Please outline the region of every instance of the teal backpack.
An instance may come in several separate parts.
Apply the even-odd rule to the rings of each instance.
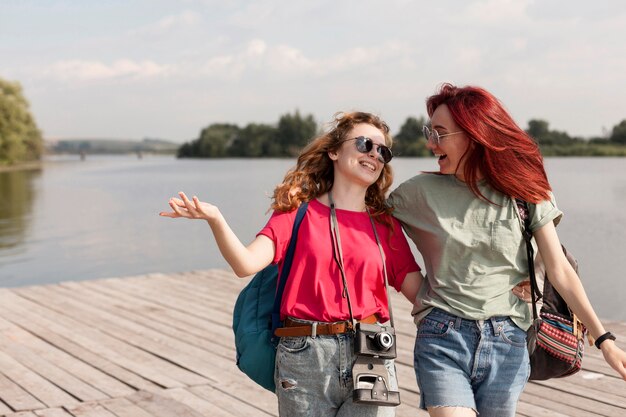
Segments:
[[[278,279],[278,265],[270,265],[258,272],[240,293],[234,306],[232,327],[235,335],[236,359],[237,367],[255,382],[270,391],[275,392],[274,373],[276,349],[279,338],[274,337],[274,331],[281,326],[280,317],[280,306],[284,289],[293,260],[299,227],[307,210],[308,203],[304,202],[299,207],[296,216],[280,279]]]

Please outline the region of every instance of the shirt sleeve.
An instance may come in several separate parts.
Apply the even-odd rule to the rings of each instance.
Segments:
[[[422,271],[416,262],[405,235],[398,220],[392,217],[393,231],[388,240],[388,244],[384,246],[386,254],[386,263],[388,274],[389,285],[393,286],[399,293],[407,274],[411,272]]]
[[[270,218],[265,226],[256,236],[264,235],[273,241],[275,246],[275,254],[272,263],[277,264],[282,261],[286,252],[289,242],[297,209],[290,212],[283,212],[275,211]]]
[[[551,221],[554,222],[555,227],[559,223],[563,215],[562,211],[558,209],[553,193],[550,193],[550,199],[542,201],[537,204],[529,205],[531,219],[531,223],[530,227],[532,232],[534,232],[547,224]]]

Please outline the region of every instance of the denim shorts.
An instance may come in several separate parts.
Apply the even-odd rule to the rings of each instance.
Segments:
[[[419,322],[414,352],[414,365],[418,384],[421,393],[420,407],[424,409],[449,406],[470,408],[478,412],[481,417],[501,417],[514,416],[518,399],[530,375],[530,366],[526,343],[526,332],[518,327],[507,317],[495,317],[485,320],[466,320],[435,308]]]
[[[324,417],[330,416],[343,417],[391,417],[395,415],[395,408],[352,403],[353,387],[352,369],[355,359],[352,333],[335,335],[323,336],[282,337],[277,348],[275,378],[279,409],[279,415],[292,417],[299,416]],[[385,366],[392,376],[392,390],[397,390],[394,360],[387,360]]]

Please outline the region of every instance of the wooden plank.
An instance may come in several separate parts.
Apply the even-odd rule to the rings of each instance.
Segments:
[[[231,399],[230,403],[226,405],[213,401],[208,401],[186,389],[177,388],[163,391],[163,395],[177,401],[190,407],[204,416],[221,417],[235,417],[243,415],[261,415],[258,409],[254,409],[252,413],[246,413],[236,412],[239,408],[239,404],[241,404],[238,399]]]
[[[144,378],[160,385],[169,387],[182,386],[182,384],[163,374],[169,370],[169,363],[165,363],[141,350],[112,338],[90,327],[76,321],[69,317],[57,313],[29,300],[14,295],[22,300],[20,304],[13,303],[10,309],[26,317],[36,312],[37,322],[63,336],[87,350],[92,352],[144,377]],[[8,302],[8,297],[0,297],[0,309]]]
[[[1,399],[3,394],[2,387],[2,382],[0,382],[0,416],[2,416],[9,413],[13,413],[11,412],[15,411],[8,407],[8,405],[4,403]],[[2,377],[1,373],[0,376],[1,377]]]
[[[531,417],[571,417],[571,416],[552,410],[545,409],[539,406],[532,404],[521,402],[519,402],[517,407],[516,412],[521,415]]]
[[[593,405],[589,407],[588,411],[595,412],[600,409],[605,410],[603,415],[615,415],[622,416],[626,414],[626,397],[622,396],[611,394],[598,390],[580,387],[570,383],[554,379],[546,382],[542,381],[536,381],[537,385],[541,385],[547,387],[553,387],[563,392],[571,394],[574,397],[587,399],[593,401]],[[574,398],[570,403],[576,401]],[[616,412],[618,414],[612,414]]]
[[[259,397],[248,392],[244,396],[242,392],[226,390],[208,386],[199,386],[190,388],[191,392],[220,408],[224,410],[230,411],[233,415],[238,416],[246,415],[251,416],[278,416],[278,410],[276,396],[271,394],[271,401],[266,400],[255,406],[249,403],[250,399],[258,399]],[[270,396],[261,396],[265,399]]]
[[[624,415],[623,410],[609,404],[603,403],[596,399],[583,397],[571,392],[552,388],[534,383],[529,383],[525,389],[522,398],[526,401],[537,405],[541,405],[549,409],[561,411],[569,406],[589,415],[597,414],[605,416],[620,416]]]
[[[71,406],[66,408],[73,416],[78,417],[118,417],[112,413],[100,404],[94,403],[80,403],[82,404]]]
[[[62,321],[76,337],[72,339],[94,352],[162,386],[171,387],[183,386],[187,384],[201,384],[207,382],[206,378],[202,378],[169,362],[149,353],[144,349],[128,343],[127,338],[133,335],[121,334],[115,330],[108,333],[103,331],[94,325],[94,321],[85,321],[85,312],[65,305],[57,296],[49,291],[44,292],[32,286],[26,290],[18,290],[20,295],[40,308],[44,308],[48,314],[54,316],[56,320]],[[71,337],[67,333],[63,333],[67,337]],[[40,305],[45,303],[47,307]]]
[[[35,360],[43,360],[54,365],[77,378],[79,382],[72,382],[71,389],[65,389],[84,401],[106,398],[106,395],[113,396],[121,396],[129,394],[135,390],[97,369],[74,357],[17,326],[0,318],[0,332],[6,336],[10,336],[13,344],[19,342],[17,354],[21,355],[26,352],[30,352],[35,355]],[[94,387],[93,393],[89,390],[84,394],[76,390],[84,385],[81,381],[86,382],[90,387]],[[39,369],[32,366],[28,366],[34,369]]]
[[[3,414],[15,411],[31,410],[45,407],[45,405],[18,385],[11,380],[7,378],[4,374],[0,372],[0,400],[8,405],[13,410],[7,410],[7,407],[4,408]]]
[[[53,331],[62,327],[51,322],[47,326],[44,321],[41,326],[35,323],[41,322],[41,318],[28,311],[20,311],[15,309],[5,310],[0,304],[0,314],[9,320],[36,335],[43,340],[81,361],[94,367],[132,389],[153,390],[160,388],[159,386],[140,376],[121,367],[74,342]],[[113,388],[105,387],[102,389],[112,396],[126,395]]]
[[[124,281],[119,283],[120,287],[125,291],[132,292],[135,296],[143,298],[167,307],[171,309],[178,310],[202,319],[210,319],[216,314],[216,310],[192,299],[190,300],[179,298],[165,291],[159,291],[158,287],[156,289],[149,286],[142,285],[141,283],[130,281]]]
[[[203,339],[207,341],[220,344],[226,347],[233,347],[234,339],[230,323],[213,322],[195,317],[177,310],[167,310],[163,307],[151,302],[126,296],[122,292],[115,293],[103,288],[92,288],[93,285],[79,287],[71,286],[73,294],[77,293],[89,298],[91,304],[100,308],[113,308],[111,301],[112,296],[124,302],[124,307],[117,307],[117,314],[125,319],[160,332],[166,332],[170,335],[194,344],[192,340]],[[224,337],[215,337],[221,334]]]
[[[32,350],[32,344],[28,343],[33,341],[34,338],[29,334],[14,326],[0,318],[0,348],[14,359],[74,397],[83,401],[90,401],[107,398],[107,395],[80,380],[73,375],[65,371]]]
[[[98,355],[102,358],[106,358],[112,362],[133,372],[159,385],[169,387],[182,386],[182,384],[164,373],[170,371],[170,364],[154,357],[146,352],[108,336],[92,328],[65,316],[58,315],[55,311],[47,310],[37,311],[39,320],[51,329],[80,346]],[[34,309],[41,306],[34,304],[29,308]],[[22,310],[20,314],[28,314],[27,311]],[[54,320],[47,320],[51,316]]]
[[[144,326],[138,325],[118,315],[114,315],[96,308],[87,303],[74,300],[66,288],[51,285],[49,292],[48,302],[54,308],[61,308],[65,311],[80,315],[81,321],[114,337],[123,337],[125,341],[150,352],[182,367],[180,371],[184,368],[195,372],[178,373],[177,377],[186,385],[195,385],[207,383],[214,371],[212,364],[203,359],[205,352],[185,342],[154,331]]]
[[[5,417],[37,417],[37,415],[32,412],[16,412],[18,413],[13,413],[5,415]]]
[[[140,391],[128,397],[129,400],[155,416],[197,417],[203,417],[203,415],[186,405],[172,399],[159,395],[142,391]]]
[[[56,386],[52,384],[5,353],[0,351],[0,368],[3,374],[14,382],[19,385],[32,395],[49,407],[54,407],[75,404],[79,401]]]
[[[100,404],[113,413],[118,417],[152,417],[152,415],[139,407],[135,404],[125,398],[115,398],[101,401],[100,400]]]
[[[40,410],[35,410],[34,413],[39,417],[72,417],[72,415],[66,411],[60,408],[48,408],[50,409]]]
[[[124,310],[134,314],[139,317],[149,318],[155,322],[172,327],[198,337],[214,341],[218,343],[224,341],[223,346],[232,346],[234,342],[232,335],[231,322],[231,317],[228,317],[224,320],[209,320],[199,318],[178,310],[173,310],[145,299],[135,298],[123,291],[119,291],[115,288],[108,287],[96,282],[91,282],[86,286],[88,290],[99,293],[108,297],[116,297],[125,303]],[[228,341],[221,338],[217,339],[211,336],[215,331],[217,327],[221,328]]]

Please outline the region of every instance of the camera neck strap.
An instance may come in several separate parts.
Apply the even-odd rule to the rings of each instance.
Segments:
[[[342,278],[343,289],[342,296],[347,299],[348,306],[350,317],[350,321],[355,324],[346,277],[345,273],[339,228],[334,201],[332,197],[332,191],[328,192],[331,216],[330,217],[331,237],[333,245],[333,256],[339,267]],[[394,322],[391,302],[390,298],[385,255],[376,229],[374,221],[370,213],[369,208],[365,207],[372,226],[374,234],[381,257],[382,261],[383,273],[386,294],[391,326],[394,327]]]

